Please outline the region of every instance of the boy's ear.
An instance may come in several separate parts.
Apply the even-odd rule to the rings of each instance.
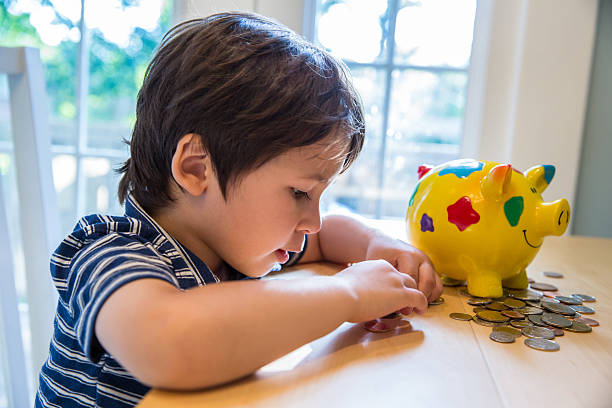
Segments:
[[[177,184],[193,196],[198,196],[206,190],[212,176],[212,164],[210,160],[210,156],[203,146],[199,135],[191,133],[183,136],[177,144],[176,150],[173,156],[171,166],[172,175]]]

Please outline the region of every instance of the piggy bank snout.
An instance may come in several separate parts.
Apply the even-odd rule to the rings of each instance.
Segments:
[[[565,232],[570,221],[570,207],[568,201],[565,199],[560,199],[550,203],[542,203],[542,217],[538,220],[540,225],[540,230],[542,236],[551,235],[560,236]]]

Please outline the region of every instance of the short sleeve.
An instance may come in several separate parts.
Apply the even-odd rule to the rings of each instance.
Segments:
[[[69,272],[67,300],[70,314],[74,322],[77,339],[86,356],[93,362],[98,362],[104,351],[95,336],[95,320],[102,305],[115,291],[124,285],[137,279],[152,278],[166,281],[177,287],[178,283],[173,273],[170,261],[160,254],[149,244],[146,244],[134,237],[116,233],[104,236],[81,249],[74,259]]]

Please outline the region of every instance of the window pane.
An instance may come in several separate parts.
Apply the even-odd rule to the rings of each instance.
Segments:
[[[379,171],[382,124],[384,96],[384,87],[379,85],[384,83],[385,71],[380,69],[358,67],[351,69],[354,84],[363,99],[366,125],[366,136],[364,146],[358,159],[346,173],[340,176],[336,182],[330,188],[324,197],[323,206],[324,211],[340,212],[345,211],[366,214],[374,214],[378,192],[378,177]]]
[[[8,88],[8,80],[7,75],[0,74],[0,141],[6,141],[11,140],[11,129],[10,124],[11,120],[10,115],[11,115],[10,110]]]
[[[75,90],[77,43],[81,37],[77,27],[80,13],[80,1],[64,2],[54,2],[62,6],[57,9],[47,4],[31,1],[15,0],[6,2],[0,2],[0,46],[29,46],[39,48],[45,77],[49,116],[50,135],[54,144],[74,144],[76,140],[76,107]]]
[[[386,34],[388,30],[387,0],[328,0],[323,1],[319,9],[317,28],[317,40],[324,47],[341,58],[362,63],[382,61],[385,57]]]
[[[85,196],[85,213],[81,215],[93,213],[107,213],[120,215],[124,212],[118,202],[117,195],[117,188],[120,177],[115,173],[114,169],[120,166],[123,161],[119,159],[111,161],[111,159],[105,158],[89,157],[82,160],[82,170],[85,177],[85,183],[86,187]]]
[[[73,229],[78,219],[76,212],[76,190],[77,186],[76,179],[77,170],[76,163],[76,156],[68,154],[56,154],[52,160],[52,165],[54,184],[57,196],[57,204],[60,215],[60,226],[62,235],[70,233]]]
[[[405,1],[397,15],[395,35],[396,48],[395,63],[422,66],[435,66],[466,67],[470,58],[476,5],[476,0],[429,0],[425,1]]]
[[[384,216],[404,216],[409,196],[416,181],[418,166],[425,163],[436,165],[459,157],[467,77],[466,73],[436,73],[423,71],[405,70],[400,71],[396,70],[393,74],[393,85],[386,151],[384,188]]]
[[[88,109],[88,147],[99,148],[124,149],[123,139],[129,139],[135,118],[136,99],[147,65],[164,33],[170,27],[171,3],[159,0],[136,2],[126,6],[119,0],[112,1],[87,1],[85,6],[86,22],[91,34],[89,92],[87,103]]]

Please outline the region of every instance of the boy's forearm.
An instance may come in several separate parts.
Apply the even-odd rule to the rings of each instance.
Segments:
[[[172,331],[180,334],[173,339],[173,372],[165,375],[153,385],[166,388],[185,389],[199,388],[216,385],[250,374],[262,366],[303,345],[330,332],[349,318],[353,302],[352,296],[340,280],[332,277],[319,277],[306,279],[229,282],[194,289],[178,294],[170,306],[177,316]]]
[[[380,233],[376,230],[366,226],[357,220],[347,216],[335,215],[331,215],[324,218],[322,222],[321,229],[317,234],[310,235],[307,250],[312,246],[312,251],[309,255],[307,252],[303,258],[303,262],[315,261],[319,261],[323,260],[338,263],[350,263],[359,262],[365,260],[369,243],[374,236]]]

